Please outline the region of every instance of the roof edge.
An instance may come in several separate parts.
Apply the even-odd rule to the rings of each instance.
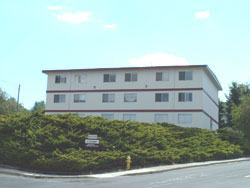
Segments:
[[[153,66],[135,67],[123,67],[105,68],[97,68],[79,69],[70,69],[52,70],[42,70],[42,72],[46,74],[48,73],[65,72],[71,72],[88,71],[104,71],[121,70],[140,70],[151,69],[168,68],[172,69],[175,68],[204,68],[208,66],[206,65],[182,65],[178,66]]]
[[[220,91],[224,90],[223,89],[218,79],[211,69],[207,66],[206,67],[207,72],[211,75],[212,79],[214,80],[217,85],[218,90]]]

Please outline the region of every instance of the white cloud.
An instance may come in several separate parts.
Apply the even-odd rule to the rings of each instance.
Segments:
[[[67,22],[75,24],[81,24],[79,23],[91,21],[90,16],[93,14],[90,12],[78,12],[74,13],[70,12],[65,12],[65,13],[58,15],[57,14],[57,18],[61,21]]]
[[[48,10],[60,10],[64,7],[60,6],[48,6],[48,8],[47,6]]]
[[[195,14],[195,17],[198,19],[204,19],[209,17],[210,16],[210,12],[208,11],[204,11],[200,12],[196,12]]]
[[[135,66],[160,66],[177,65],[188,65],[188,63],[186,59],[179,57],[176,56],[171,54],[163,53],[155,53],[153,54],[149,54],[142,57],[137,58],[133,58],[129,60],[130,63]]]
[[[109,29],[113,29],[117,27],[117,25],[115,24],[112,24],[108,25],[104,25],[104,28]]]

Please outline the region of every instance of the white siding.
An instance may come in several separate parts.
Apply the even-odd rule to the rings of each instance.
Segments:
[[[218,103],[218,91],[209,74],[202,68],[188,68],[157,68],[148,70],[144,69],[140,70],[130,71],[120,69],[109,71],[97,71],[93,70],[89,71],[84,71],[54,72],[48,73],[48,83],[47,90],[52,92],[47,92],[46,110],[59,111],[82,111],[77,113],[86,115],[95,115],[100,116],[103,114],[114,114],[114,119],[123,119],[123,114],[136,114],[136,120],[143,122],[154,122],[155,118],[155,114],[168,114],[168,122],[171,123],[187,127],[197,127],[210,129],[210,121],[212,116],[212,128],[215,129],[219,126],[214,122],[218,120],[218,106],[214,103]],[[192,123],[188,124],[178,124],[178,114],[192,114]],[[181,92],[192,93],[192,102],[178,102],[178,94]],[[115,93],[115,102],[109,103],[102,103],[102,93]],[[169,93],[169,98],[168,102],[155,102],[155,93]],[[137,102],[124,103],[124,93],[137,93]],[[193,80],[179,80],[179,71],[192,71]],[[131,73],[133,72],[137,72],[137,82],[125,82],[125,73]],[[156,81],[156,72],[168,72],[168,81]],[[66,99],[65,103],[54,103],[54,94],[66,94]],[[82,103],[74,103],[74,94],[86,94],[86,102]],[[103,74],[116,74],[116,82],[103,82]],[[55,83],[55,75],[61,75],[67,77],[66,83]],[[74,76],[83,74],[86,75],[86,82],[82,83],[77,83]],[[158,89],[168,89],[168,91],[155,91]],[[141,110],[145,110],[148,112],[137,112]],[[160,112],[160,110],[167,110],[164,112]],[[94,112],[88,112],[88,110],[92,110]],[[132,89],[136,91],[128,91]],[[51,112],[47,112],[49,115]]]

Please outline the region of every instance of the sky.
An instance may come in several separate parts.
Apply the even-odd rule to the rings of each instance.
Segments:
[[[220,100],[225,100],[225,94],[228,94],[228,89],[233,81],[241,83],[250,83],[250,0],[244,0],[125,0],[44,0],[0,0],[0,88],[17,99],[18,85],[21,84],[20,97],[20,103],[29,109],[38,101],[46,100],[47,75],[43,74],[42,70],[116,67],[174,65],[208,65],[217,76],[223,88],[219,94]]]

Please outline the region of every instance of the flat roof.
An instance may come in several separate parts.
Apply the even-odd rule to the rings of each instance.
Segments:
[[[72,72],[89,71],[105,71],[122,70],[146,70],[157,69],[166,68],[170,69],[181,68],[204,68],[208,66],[206,65],[183,65],[179,66],[158,66],[136,67],[125,67],[107,68],[97,68],[79,69],[70,69],[52,70],[45,70],[41,71],[44,73],[48,73],[65,72]]]
[[[158,66],[134,67],[127,67],[101,68],[97,68],[79,69],[68,69],[50,70],[42,70],[42,72],[46,74],[53,73],[72,72],[84,72],[103,71],[124,71],[129,70],[127,71],[133,70],[131,71],[138,70],[144,70],[163,69],[174,69],[193,68],[200,68],[205,69],[208,74],[213,81],[214,81],[217,86],[218,90],[222,90],[222,88],[216,76],[208,66],[209,65],[181,65],[179,66]]]

